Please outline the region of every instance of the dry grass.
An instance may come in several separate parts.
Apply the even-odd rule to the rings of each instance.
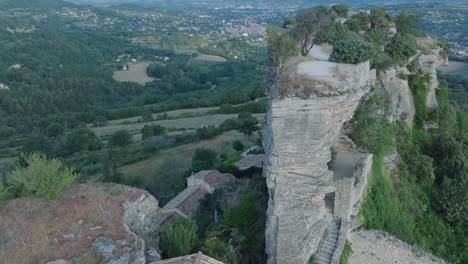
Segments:
[[[174,148],[161,151],[157,156],[138,162],[124,166],[119,169],[121,173],[127,177],[132,177],[156,174],[167,157],[176,156],[191,160],[194,153],[197,148],[210,148],[221,154],[230,151],[232,148],[232,142],[236,140],[241,140],[247,146],[253,145],[253,138],[244,135],[236,131],[229,131],[213,139],[180,146]],[[189,163],[185,169],[187,171],[190,167]]]
[[[215,114],[217,115],[203,116],[199,116],[186,118],[154,121],[143,123],[130,124],[124,125],[125,124],[110,125],[103,127],[99,128],[91,128],[97,135],[106,136],[113,135],[116,131],[121,130],[126,130],[133,134],[139,134],[142,128],[146,125],[159,125],[163,126],[167,128],[178,129],[183,129],[192,130],[198,128],[206,126],[217,126],[224,122],[226,119],[233,118],[237,118],[237,114]],[[263,121],[265,114],[255,114],[255,116],[258,120]]]
[[[124,202],[136,199],[141,194],[134,189],[127,188],[117,195],[112,196],[110,190],[114,184],[87,184],[73,186],[64,191],[58,199],[50,202],[34,197],[24,197],[10,201],[0,206],[0,264],[20,264],[45,263],[52,260],[61,259],[68,259],[88,253],[91,244],[96,238],[103,236],[114,239],[126,239],[132,244],[132,237],[128,235],[122,225],[123,210],[122,206]],[[77,237],[67,241],[62,235],[72,233]],[[99,230],[90,230],[89,227],[102,226]]]
[[[201,115],[206,113],[210,111],[218,109],[220,107],[204,107],[206,108],[201,108],[183,109],[171,111],[166,112],[169,118],[174,118],[182,114],[184,114]],[[108,126],[112,126],[119,125],[125,122],[130,123],[136,123],[140,118],[141,120],[141,116],[137,116],[135,117],[127,118],[108,121]],[[158,113],[152,115],[155,120],[159,114],[160,115],[163,113]],[[88,124],[89,127],[92,124]]]
[[[149,82],[154,81],[155,79],[148,76],[146,70],[149,64],[150,63],[138,63],[134,64],[131,64],[128,70],[126,71],[116,71],[113,73],[113,77],[116,81],[123,82],[135,82],[144,85]]]

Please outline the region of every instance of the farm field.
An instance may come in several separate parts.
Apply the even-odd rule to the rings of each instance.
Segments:
[[[468,63],[454,61],[450,61],[449,65],[447,66],[442,66],[438,68],[444,74],[460,75],[464,75],[468,74]]]
[[[124,71],[123,70],[119,71],[115,71],[113,74],[113,78],[117,81],[122,82],[135,82],[140,84],[143,85],[147,83],[155,80],[155,78],[152,78],[148,76],[146,70],[149,64],[150,63],[144,62],[141,63],[131,64],[128,70]]]
[[[91,128],[92,131],[98,135],[104,137],[112,135],[117,131],[122,130],[126,130],[133,134],[140,134],[141,129],[146,125],[160,125],[170,129],[181,130],[191,130],[207,126],[217,126],[224,122],[226,119],[233,118],[237,118],[238,114],[215,114],[216,115],[190,117],[186,118],[164,120],[160,120],[142,123],[122,124],[110,125],[98,128],[96,127]],[[254,114],[253,116],[257,118],[261,122],[263,121],[265,114]]]
[[[148,159],[120,167],[119,170],[125,177],[133,177],[149,175],[156,173],[160,170],[160,168],[164,161],[173,157],[179,157],[187,161],[183,163],[185,167],[180,169],[188,170],[191,165],[191,159],[194,153],[197,148],[211,148],[219,154],[225,153],[230,154],[234,153],[232,146],[232,142],[236,140],[241,140],[247,148],[254,145],[255,137],[253,136],[247,136],[236,131],[229,131],[209,140],[204,140],[189,144],[178,146],[174,148],[163,150],[156,155]]]
[[[179,109],[179,110],[168,111],[163,113],[152,114],[153,119],[157,119],[158,116],[163,114],[165,113],[169,119],[173,119],[181,115],[187,114],[188,115],[196,116],[198,115],[202,115],[210,111],[213,111],[219,109],[219,107],[205,107],[203,108]],[[119,125],[127,123],[136,123],[140,118],[141,120],[141,116],[137,116],[135,117],[112,120],[108,121],[106,125],[111,126]]]
[[[208,55],[203,54],[189,60],[188,65],[191,66],[195,66],[209,64],[214,64],[223,63],[227,61],[228,60],[220,56]]]

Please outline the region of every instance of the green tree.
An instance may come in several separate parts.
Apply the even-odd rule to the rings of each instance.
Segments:
[[[295,19],[291,18],[286,18],[285,20],[284,18],[283,24],[283,28],[286,28],[291,25],[295,24]]]
[[[395,22],[396,26],[398,32],[402,34],[419,34],[421,25],[421,21],[422,17],[421,15],[413,14],[410,11],[406,10],[402,10],[398,15]]]
[[[194,155],[192,159],[192,172],[197,172],[203,170],[212,169],[214,165],[218,162],[218,156],[216,152],[210,149],[202,148],[198,148],[200,149],[196,149]]]
[[[250,113],[244,112],[238,115],[238,119],[240,123],[239,126],[238,130],[242,133],[247,135],[251,135],[251,134],[259,129],[259,124],[258,120]]]
[[[236,151],[240,151],[244,149],[244,144],[239,140],[237,140],[233,142],[233,147]]]
[[[338,16],[342,17],[346,17],[348,16],[349,6],[345,4],[340,4],[338,5],[334,5],[332,6],[332,10],[335,11]]]
[[[288,58],[298,55],[298,49],[296,48],[296,44],[294,40],[288,34],[278,27],[268,26],[267,29],[267,41],[269,57],[269,62],[271,66],[277,66],[284,65]]]
[[[314,44],[314,40],[317,35],[327,30],[332,22],[331,16],[329,10],[325,7],[319,6],[304,11],[299,14],[297,21],[296,26],[292,32],[292,34],[296,40],[298,40],[301,44],[301,52],[303,56],[308,55]]]
[[[63,126],[61,124],[57,123],[51,123],[47,128],[47,135],[50,137],[54,138],[63,134],[64,130]]]
[[[467,227],[468,225],[468,178],[465,174],[453,179],[446,177],[443,181],[440,190],[435,196],[436,205],[438,210],[443,213],[444,217],[451,223],[458,224]]]
[[[90,129],[86,128],[79,128],[75,129],[66,135],[63,150],[65,153],[69,154],[80,151],[85,151],[93,149],[100,149],[100,142],[94,133]]]
[[[57,159],[47,159],[44,154],[37,153],[33,153],[29,155],[23,155],[23,159],[27,162],[27,167],[17,167],[8,178],[8,183],[18,190],[18,191],[21,196],[31,194],[36,194],[49,200],[56,198],[62,190],[72,184],[75,180],[77,176],[73,168],[65,167],[62,162]]]
[[[172,258],[187,255],[194,252],[193,251],[198,242],[197,235],[196,236],[197,227],[195,221],[191,219],[186,219],[181,217],[176,219],[165,229],[161,235],[161,240],[160,244],[164,255],[169,258]]]
[[[111,146],[126,146],[132,143],[132,135],[126,130],[120,130],[116,132],[115,132],[111,138],[109,142]]]

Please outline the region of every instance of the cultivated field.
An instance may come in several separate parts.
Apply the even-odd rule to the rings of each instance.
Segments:
[[[122,130],[126,130],[135,135],[140,134],[141,129],[146,125],[160,125],[170,129],[177,130],[192,130],[203,127],[208,126],[218,126],[226,120],[230,118],[237,118],[238,114],[216,114],[214,115],[200,116],[176,119],[160,120],[143,123],[123,124],[119,123],[114,125],[110,125],[99,128],[95,127],[91,128],[95,134],[103,137],[113,135],[117,131]],[[260,122],[263,121],[265,114],[253,114]],[[139,139],[141,137],[135,136],[135,139]]]
[[[442,66],[437,69],[441,70],[443,74],[461,75],[465,75],[468,74],[468,63],[452,61],[451,60],[448,66]]]
[[[203,54],[189,60],[188,65],[191,66],[196,66],[210,64],[216,64],[223,63],[227,61],[225,58],[219,56],[209,55],[205,55]]]
[[[138,63],[129,65],[129,69],[125,71],[115,71],[113,74],[113,78],[118,81],[121,82],[136,82],[142,85],[155,80],[155,79],[148,76],[146,70],[149,64],[150,63],[143,62],[142,63]]]
[[[178,156],[190,161],[194,153],[197,148],[211,148],[219,154],[225,153],[230,154],[235,151],[232,148],[232,142],[236,140],[240,140],[248,147],[254,145],[254,136],[249,137],[236,131],[229,131],[210,140],[205,140],[185,145],[178,146],[174,148],[163,150],[156,155],[148,159],[120,167],[119,170],[125,177],[133,177],[149,175],[156,173],[159,171],[162,164],[168,157],[174,157]],[[184,165],[188,167],[180,169],[188,170],[190,167],[190,162]]]
[[[186,115],[191,115],[193,116],[202,115],[210,111],[212,111],[217,109],[220,107],[205,107],[203,108],[198,108],[184,109],[176,110],[165,112],[170,119],[173,119],[179,117],[177,116]],[[112,126],[119,125],[127,123],[136,123],[140,118],[141,120],[141,116],[138,116],[134,117],[121,119],[111,120],[107,122],[108,126]],[[162,113],[152,114],[153,119],[157,119],[158,116],[164,114]]]

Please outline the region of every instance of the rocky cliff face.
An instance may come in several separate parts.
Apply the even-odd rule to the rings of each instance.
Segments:
[[[269,109],[267,116],[267,125],[263,134],[265,148],[268,159],[266,171],[267,183],[270,197],[267,215],[268,219],[266,232],[267,242],[268,263],[306,263],[311,255],[316,251],[324,230],[332,220],[332,211],[326,207],[325,196],[335,191],[332,172],[328,170],[327,164],[330,160],[330,148],[338,138],[343,123],[351,119],[362,97],[369,91],[372,80],[369,64],[349,65],[315,61],[299,61],[288,68],[287,75],[283,82],[270,89]]]
[[[112,184],[82,184],[70,187],[57,199],[49,202],[35,197],[26,197],[12,200],[0,206],[0,263],[11,264],[47,263],[54,264],[88,263],[143,264],[149,260],[153,261],[157,259],[148,259],[146,255],[157,257],[157,252],[150,247],[156,244],[157,240],[159,217],[159,209],[157,200],[146,192],[138,189]]]
[[[429,86],[429,92],[428,96],[427,101],[428,106],[433,109],[437,107],[436,92],[437,87],[438,89],[439,83],[437,77],[437,68],[442,65],[448,65],[448,57],[442,53],[444,53],[444,49],[437,45],[437,41],[430,38],[425,38],[423,39],[419,39],[418,42],[420,49],[422,49],[422,54],[419,55],[418,62],[423,72],[429,74],[431,77],[431,82]]]

